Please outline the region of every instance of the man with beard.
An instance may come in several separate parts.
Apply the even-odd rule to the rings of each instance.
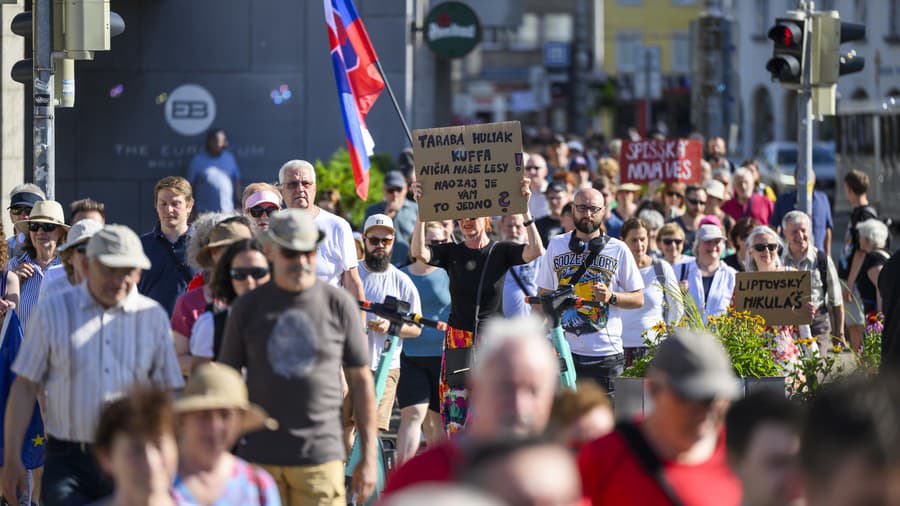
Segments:
[[[517,266],[512,266],[507,273],[504,281],[502,306],[504,315],[508,318],[516,316],[531,314],[531,306],[526,303],[525,297],[536,295],[537,291],[536,278],[542,257],[539,256],[530,262]],[[520,214],[504,215],[500,221],[501,235],[504,240],[520,244],[528,244],[527,228],[524,215]]]
[[[418,292],[410,277],[391,264],[393,245],[396,238],[396,233],[392,219],[385,214],[374,214],[365,221],[363,235],[365,247],[364,258],[359,264],[358,268],[363,284],[366,300],[381,303],[388,295],[409,303],[411,313],[421,313],[421,306]],[[416,337],[421,333],[421,327],[411,324],[396,325],[371,313],[366,313],[366,322],[371,370],[376,369],[387,339],[391,334],[401,338]],[[377,409],[379,430],[384,431],[388,430],[400,374],[400,359],[403,341],[398,341],[397,346],[393,353],[386,385]],[[352,445],[353,423],[350,400],[355,394],[352,388],[344,407],[344,435],[348,448]]]
[[[593,379],[613,395],[614,389],[613,380],[623,372],[625,363],[622,336],[622,310],[642,308],[644,283],[634,258],[624,242],[604,235],[601,228],[605,203],[601,192],[594,189],[579,190],[574,197],[573,214],[576,230],[551,239],[538,273],[537,282],[540,294],[556,290],[561,284],[573,284],[576,296],[602,303],[601,307],[573,308],[563,313],[562,322],[571,349],[577,376]]]

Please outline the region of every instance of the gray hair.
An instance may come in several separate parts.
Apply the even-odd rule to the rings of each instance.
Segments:
[[[655,231],[659,230],[664,225],[665,221],[662,215],[658,211],[651,209],[644,209],[638,214],[638,218],[646,223],[646,224],[650,230]]]
[[[38,185],[31,183],[21,183],[23,184],[16,185],[10,192],[9,196],[11,199],[13,195],[24,192],[31,193],[39,195],[41,199],[46,200],[46,196],[44,192]]]
[[[282,165],[278,172],[278,181],[279,185],[284,183],[284,176],[287,171],[293,169],[300,170],[305,168],[310,172],[313,184],[316,184],[316,176],[315,167],[310,162],[303,160],[296,159],[288,161]]]
[[[886,224],[877,219],[868,219],[859,223],[856,226],[860,238],[865,238],[874,244],[876,248],[880,249],[886,247],[889,236],[889,230]]]
[[[232,215],[226,213],[216,212],[206,212],[198,215],[192,223],[193,229],[193,233],[187,246],[186,257],[189,265],[197,269],[206,270],[207,266],[202,265],[197,261],[197,256],[209,242],[209,237],[212,230],[218,223]]]
[[[746,242],[746,246],[748,249],[752,249],[756,237],[763,236],[770,236],[776,242],[783,252],[785,244],[781,237],[773,229],[766,225],[759,225],[753,229],[748,236]],[[746,270],[749,272],[759,271],[752,254],[750,254],[745,264]],[[775,257],[776,266],[781,267],[783,263],[780,255],[776,254]]]
[[[504,318],[495,318],[486,323],[483,331],[479,332],[477,354],[473,354],[473,362],[471,366],[471,379],[483,377],[488,368],[493,366],[498,357],[508,353],[508,346],[513,345],[530,350],[546,357],[552,368],[557,371],[556,353],[547,337],[542,321],[534,315],[527,315],[508,319]]]
[[[805,212],[797,210],[792,210],[786,214],[782,220],[781,226],[784,231],[788,224],[802,222],[809,226],[810,230],[812,226],[811,218]]]
[[[732,180],[740,177],[744,177],[749,178],[752,182],[753,176],[749,169],[745,167],[738,167],[734,172],[732,176]]]

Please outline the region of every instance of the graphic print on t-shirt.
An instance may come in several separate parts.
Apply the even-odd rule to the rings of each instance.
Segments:
[[[608,304],[601,307],[571,308],[562,314],[562,325],[565,330],[577,335],[596,332],[606,327],[609,314]],[[593,298],[593,285],[598,282],[609,284],[618,266],[618,259],[601,254],[596,257],[574,288],[576,296],[589,300]],[[553,269],[556,273],[560,285],[568,284],[571,277],[577,272],[589,253],[585,252],[579,253],[568,252],[553,258]]]
[[[274,372],[278,375],[288,379],[306,377],[314,368],[317,354],[316,349],[316,337],[313,323],[303,310],[297,309],[288,309],[279,315],[277,322],[271,332],[268,342],[268,358]]]

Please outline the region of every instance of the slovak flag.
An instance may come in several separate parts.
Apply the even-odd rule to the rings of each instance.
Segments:
[[[367,200],[368,192],[370,163],[368,158],[373,154],[374,142],[367,128],[365,120],[367,114],[385,86],[384,82],[375,64],[377,56],[352,0],[324,0],[324,10],[329,33],[330,49],[345,129],[345,133],[356,185],[356,192],[363,200]]]

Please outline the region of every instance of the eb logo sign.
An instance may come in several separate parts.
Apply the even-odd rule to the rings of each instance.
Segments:
[[[165,117],[168,124],[174,131],[184,136],[191,136],[201,134],[207,131],[215,120],[216,112],[216,106],[214,98],[204,87],[193,84],[186,84],[178,87],[170,94],[165,105]]]

